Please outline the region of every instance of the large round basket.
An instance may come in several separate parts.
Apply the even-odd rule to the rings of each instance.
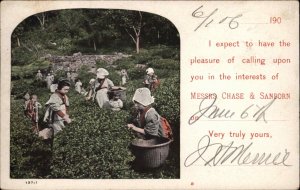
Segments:
[[[161,166],[167,158],[169,153],[169,146],[172,141],[168,139],[163,138],[159,138],[157,139],[152,139],[148,140],[138,139],[133,140],[131,144],[131,148],[132,152],[136,158],[134,164],[139,168],[155,168]]]

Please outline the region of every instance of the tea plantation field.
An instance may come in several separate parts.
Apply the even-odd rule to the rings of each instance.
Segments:
[[[51,94],[48,89],[41,84],[34,82],[34,79],[30,77],[12,81],[11,101],[10,128],[10,174],[11,178],[55,178],[88,179],[113,179],[158,178],[180,178],[180,153],[179,148],[180,140],[179,136],[180,130],[180,93],[179,63],[175,61],[166,63],[172,69],[165,69],[159,63],[152,62],[152,65],[161,80],[161,85],[154,94],[155,100],[154,107],[163,117],[167,118],[172,126],[175,138],[175,141],[171,144],[169,156],[164,165],[159,168],[143,171],[136,170],[132,165],[134,157],[128,147],[131,141],[135,138],[132,132],[127,129],[126,125],[131,119],[132,105],[132,97],[136,88],[142,87],[142,78],[144,70],[129,69],[129,77],[131,77],[126,87],[127,100],[125,102],[123,110],[116,112],[105,109],[100,109],[96,103],[91,101],[86,101],[83,96],[76,93],[73,86],[68,94],[70,103],[70,117],[75,120],[61,132],[56,135],[52,143],[49,141],[44,141],[32,132],[30,120],[23,115],[23,103],[22,94],[27,90],[38,95],[38,100],[43,106],[39,113],[41,121],[45,110],[44,105]],[[109,78],[117,84],[118,76],[114,74],[115,70],[111,69]],[[81,77],[86,87],[89,77],[83,71]],[[46,124],[40,121],[39,125],[44,128]]]

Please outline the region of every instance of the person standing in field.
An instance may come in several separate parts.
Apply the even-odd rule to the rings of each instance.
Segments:
[[[67,78],[70,82],[71,80],[71,74],[68,70],[67,74]]]
[[[109,73],[106,69],[102,68],[99,68],[97,71],[97,79],[95,83],[95,90],[96,94],[95,97],[98,104],[100,108],[107,107],[108,105],[109,100],[108,95],[108,90],[112,88],[114,86],[113,82],[109,79],[106,77],[110,74]]]
[[[38,70],[38,73],[36,75],[36,79],[37,81],[41,81],[43,78],[43,76],[40,70]]]
[[[89,81],[89,85],[87,89],[88,94],[87,95],[86,100],[90,100],[92,97],[92,100],[94,100],[95,92],[95,81],[97,81],[93,78]]]
[[[75,91],[76,91],[80,94],[81,93],[82,83],[80,79],[79,78],[75,80]]]
[[[71,124],[71,120],[68,114],[69,100],[66,94],[67,94],[70,88],[71,84],[69,80],[65,79],[60,79],[58,82],[58,86],[56,92],[51,95],[49,100],[46,103],[47,109],[44,117],[44,121],[48,123],[51,128],[52,126],[54,133],[54,135],[61,131],[62,131],[65,126],[65,123],[69,124],[70,122]]]
[[[31,95],[31,97],[26,106],[25,113],[27,117],[31,119],[32,123],[32,129],[34,133],[38,134],[39,130],[38,123],[39,119],[38,114],[39,113],[38,110],[42,107],[40,103],[37,100],[37,95]]]
[[[152,68],[148,68],[146,71],[146,75],[143,82],[145,87],[147,87],[147,88],[151,90],[149,91],[154,91],[158,86],[160,82],[159,81],[157,75],[154,74],[154,70]]]
[[[122,79],[121,85],[123,86],[127,83],[127,79],[129,79],[126,69],[122,69],[121,72],[121,81]]]
[[[26,111],[27,105],[30,100],[30,96],[29,92],[26,92],[24,96],[24,105],[23,103],[24,108],[23,106],[25,112],[24,112],[26,116]]]
[[[50,85],[51,86],[54,79],[53,78],[50,74],[49,72],[46,78],[47,86],[48,89],[50,89]]]
[[[71,73],[71,80],[73,83],[74,84],[76,79],[78,76],[78,74],[73,70]]]

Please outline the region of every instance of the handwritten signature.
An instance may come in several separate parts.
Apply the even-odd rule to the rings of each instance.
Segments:
[[[253,142],[247,145],[234,146],[234,141],[230,142],[227,146],[220,143],[211,143],[210,138],[207,134],[199,140],[198,145],[196,150],[195,150],[187,156],[184,162],[184,166],[187,167],[191,166],[198,161],[203,161],[205,166],[216,166],[225,164],[242,166],[243,165],[254,165],[258,166],[263,165],[286,166],[292,166],[286,163],[290,153],[286,148],[284,152],[285,153],[279,152],[275,155],[271,153],[252,153],[251,149]]]
[[[218,8],[214,9],[211,13],[207,14],[201,9],[203,9],[203,5],[201,5],[201,6],[194,11],[193,10],[192,16],[199,19],[202,19],[200,23],[195,29],[194,31],[196,31],[202,26],[208,27],[210,24],[214,23],[214,20],[213,15],[214,15],[218,12]],[[218,24],[220,24],[226,21],[227,20],[229,20],[228,25],[229,28],[231,29],[235,29],[239,27],[239,22],[236,20],[241,17],[242,17],[242,14],[237,14],[239,15],[231,16],[233,17],[227,16],[225,17],[220,20],[217,21],[219,21]]]
[[[215,98],[211,99],[204,99],[200,102],[199,107],[199,109],[189,118],[188,122],[189,126],[193,124],[201,118],[204,117],[211,119],[222,118],[228,119],[232,119],[236,114],[237,113],[229,109],[228,110],[218,107],[215,103],[217,99],[216,95]],[[261,106],[256,105],[252,104],[247,107],[239,114],[241,119],[245,119],[251,116],[256,122],[262,119],[266,124],[267,122],[266,117],[266,113],[268,109],[272,106],[276,99],[272,99],[270,102],[265,105]],[[205,104],[209,104],[206,107]]]

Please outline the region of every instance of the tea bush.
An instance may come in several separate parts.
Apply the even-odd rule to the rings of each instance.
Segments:
[[[29,64],[22,66],[12,66],[12,76],[11,74],[12,79],[21,79],[25,78],[30,79],[35,77],[37,73],[38,69],[39,70],[47,69],[48,68],[50,64],[48,61],[38,60],[39,61],[34,61]]]
[[[120,179],[143,178],[179,178],[180,170],[180,153],[179,149],[180,119],[180,88],[179,70],[172,70],[154,67],[157,74],[166,73],[170,74],[163,76],[158,75],[161,79],[161,83],[159,87],[153,94],[155,98],[154,108],[164,117],[169,121],[173,129],[175,141],[171,144],[169,157],[161,167],[152,170],[140,171],[136,170],[132,164],[134,157],[128,147],[131,141],[135,138],[132,131],[128,130],[126,125],[132,118],[131,113],[133,109],[132,97],[136,89],[143,86],[143,78],[145,74],[145,69],[130,67],[128,71],[130,79],[126,85],[126,100],[124,103],[124,108],[118,112],[99,108],[96,102],[89,102],[85,100],[83,96],[76,93],[73,86],[68,94],[70,103],[70,117],[74,120],[64,130],[56,135],[52,143],[48,141],[44,141],[36,137],[31,130],[31,122],[23,114],[23,100],[11,98],[11,124],[10,173],[12,178],[65,178],[80,179],[84,178],[89,179]],[[38,95],[39,101],[43,106],[51,94],[48,89],[40,86],[32,80],[17,80],[13,82],[12,94],[21,94],[29,90]],[[105,63],[101,63],[110,73],[109,77],[116,85],[120,77],[114,68],[109,66]],[[78,73],[85,85],[91,76],[84,68]],[[45,106],[40,111],[40,119],[45,111]],[[42,128],[46,127],[46,123],[40,122],[39,124]]]
[[[23,47],[17,47],[19,48],[15,48],[12,52],[12,61],[13,65],[24,65],[29,63],[36,59],[36,57],[34,53],[29,51]]]
[[[159,69],[164,69],[179,70],[180,66],[179,62],[177,60],[169,59],[160,59],[158,60],[154,60],[150,62],[149,62],[148,66],[151,67]]]

